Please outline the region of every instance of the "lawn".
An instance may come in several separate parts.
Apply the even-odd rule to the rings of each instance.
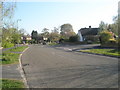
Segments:
[[[16,47],[16,48],[5,51],[2,53],[2,59],[0,60],[0,64],[12,64],[20,62],[19,61],[19,57],[20,53],[15,53],[17,52],[21,52],[26,48],[28,47],[26,46],[22,46],[20,47]]]
[[[54,45],[58,45],[58,43],[52,42],[53,43],[49,43],[49,45],[54,46]]]
[[[14,52],[21,52],[26,48],[29,46],[20,46],[22,47],[17,47],[9,50],[9,51]]]
[[[99,54],[107,55],[114,56],[118,56],[116,57],[120,56],[120,50],[114,49],[89,49],[85,50],[80,50],[80,52],[85,52]]]
[[[2,88],[2,90],[10,90],[8,88],[24,88],[25,87],[23,82],[18,80],[13,80],[7,79],[3,79],[1,80],[0,80],[2,85],[0,85],[0,88]],[[14,90],[16,89],[13,89]],[[12,89],[11,89],[11,90],[12,90]]]

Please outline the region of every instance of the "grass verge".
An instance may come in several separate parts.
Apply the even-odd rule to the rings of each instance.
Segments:
[[[91,53],[100,54],[107,55],[120,57],[120,50],[114,49],[90,49],[86,50],[80,50],[80,52],[86,52]]]
[[[22,47],[17,47],[9,50],[9,51],[14,52],[21,52],[29,46],[20,46]]]
[[[24,83],[22,81],[16,80],[5,79],[1,79],[0,81],[2,82],[1,85],[2,90],[10,90],[8,88],[25,88]],[[11,89],[11,90],[12,90],[13,89]]]
[[[58,43],[52,42],[54,43],[49,43],[49,45],[54,46],[54,45],[58,45]]]
[[[19,58],[20,53],[15,53],[17,52],[21,52],[26,48],[28,47],[26,46],[22,46],[20,47],[16,47],[16,48],[5,51],[2,53],[2,59],[0,60],[0,64],[4,64],[3,65],[7,64],[11,64],[18,63],[20,61],[18,60]]]

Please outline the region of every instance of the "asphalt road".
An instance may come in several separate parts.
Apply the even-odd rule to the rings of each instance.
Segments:
[[[53,47],[49,47],[44,45],[31,45],[29,49],[25,52],[23,54],[21,59],[22,61],[23,69],[24,69],[28,84],[30,88],[118,88],[118,59],[116,58],[102,56],[85,54],[85,53],[65,51],[63,50],[59,50]]]

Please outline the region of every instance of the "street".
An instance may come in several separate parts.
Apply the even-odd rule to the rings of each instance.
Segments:
[[[28,50],[27,51],[23,53],[21,60],[22,61],[23,69],[24,69],[27,81],[30,88],[118,88],[118,59],[116,58],[109,57],[105,56],[91,55],[79,52],[76,52],[61,50],[58,49],[53,47],[49,47],[45,45],[30,45]]]

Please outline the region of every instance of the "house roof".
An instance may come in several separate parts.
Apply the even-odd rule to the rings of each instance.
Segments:
[[[27,38],[31,38],[31,36],[29,35],[24,35],[21,37]]]
[[[88,27],[90,28],[81,28],[79,31],[81,32],[82,36],[91,35],[97,35],[99,30],[99,28],[94,28]]]

